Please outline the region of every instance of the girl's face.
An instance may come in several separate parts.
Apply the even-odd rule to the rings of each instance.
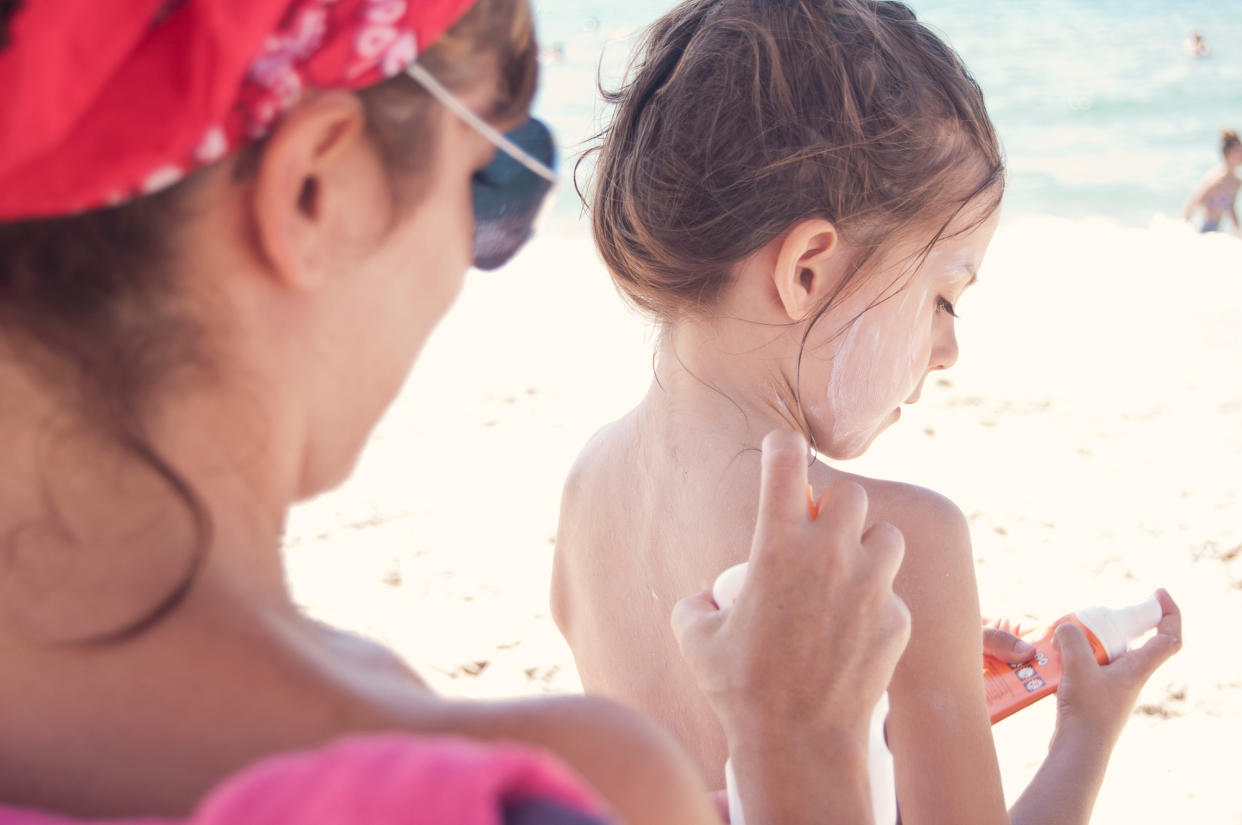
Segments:
[[[962,231],[979,218],[979,208],[959,216],[916,270],[918,243],[901,245],[888,254],[853,293],[828,310],[811,331],[802,360],[801,373],[802,406],[819,450],[831,458],[844,459],[861,455],[878,433],[900,418],[900,404],[916,402],[928,373],[954,365],[958,354],[955,332],[955,307],[967,288],[973,283],[999,219],[999,209],[973,229]]]

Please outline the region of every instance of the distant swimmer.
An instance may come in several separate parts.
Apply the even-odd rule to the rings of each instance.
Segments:
[[[1211,49],[1198,31],[1192,31],[1183,44],[1183,48],[1187,54],[1193,57],[1204,57],[1210,54]]]
[[[1187,202],[1182,215],[1188,222],[1198,210],[1202,221],[1199,226],[1200,232],[1210,232],[1218,230],[1224,217],[1230,217],[1236,231],[1242,228],[1236,209],[1236,198],[1242,183],[1237,174],[1237,170],[1242,164],[1242,143],[1236,130],[1226,130],[1221,133],[1221,145],[1222,163],[1207,172]]]

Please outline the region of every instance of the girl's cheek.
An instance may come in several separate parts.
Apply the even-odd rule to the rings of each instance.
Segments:
[[[900,332],[894,331],[905,344],[904,356],[900,359],[902,363],[899,388],[905,393],[901,400],[905,399],[922,377],[930,361],[934,316],[927,320],[928,301],[931,297],[931,290],[927,287],[918,290],[908,289],[901,304],[901,324],[903,328]]]

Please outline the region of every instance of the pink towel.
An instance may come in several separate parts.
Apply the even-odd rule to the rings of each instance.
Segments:
[[[399,734],[347,738],[316,750],[276,756],[263,761],[226,780],[207,795],[190,818],[183,820],[148,818],[106,821],[111,825],[411,825],[459,823],[463,825],[501,825],[519,823],[603,824],[606,820],[599,798],[559,762],[530,748],[508,744],[486,744],[450,737],[416,738]],[[0,805],[0,825],[79,825],[81,821]]]

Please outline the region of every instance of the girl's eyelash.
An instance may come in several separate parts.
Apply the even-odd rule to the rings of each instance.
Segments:
[[[950,315],[955,318],[959,317],[955,311],[953,304],[946,299],[942,297],[938,299],[938,309],[945,311]]]

